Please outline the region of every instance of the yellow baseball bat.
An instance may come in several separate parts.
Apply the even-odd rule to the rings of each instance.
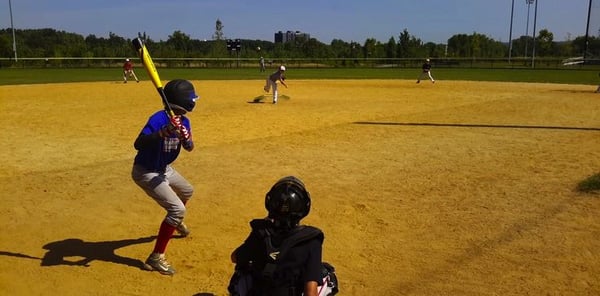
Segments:
[[[164,92],[162,83],[157,70],[150,55],[150,54],[142,40],[140,38],[136,38],[132,40],[132,42],[134,48],[138,54],[146,70],[158,92],[161,97],[164,107],[167,112],[171,117],[176,116],[171,108]]]

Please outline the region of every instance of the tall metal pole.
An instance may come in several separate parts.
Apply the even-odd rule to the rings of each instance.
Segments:
[[[12,10],[11,0],[9,0],[9,4],[10,18],[12,31],[13,39],[13,48],[15,63],[17,60],[17,52],[15,36],[15,32],[13,23]]]
[[[534,23],[533,25],[534,25],[532,34],[533,38],[532,60],[532,68],[536,67],[535,66],[535,59],[536,41],[536,32],[537,16],[537,12],[538,4],[539,0],[535,2]]]
[[[509,64],[511,63],[512,51],[512,46],[513,44],[512,39],[513,25],[514,7],[514,0],[512,0],[511,15],[510,23],[509,42],[509,47],[508,60]]]
[[[584,65],[585,64],[588,50],[589,38],[589,29],[591,12],[592,4],[592,0],[589,0],[588,13],[587,17],[587,21],[585,37],[585,46],[583,56]]]
[[[526,59],[528,52],[528,39],[529,35],[528,31],[529,25],[530,7],[530,5],[535,1],[533,0],[526,0],[527,6],[527,17],[526,28],[525,49],[524,56]]]

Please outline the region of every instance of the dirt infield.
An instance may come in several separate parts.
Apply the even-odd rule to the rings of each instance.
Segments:
[[[600,295],[600,196],[575,192],[576,183],[600,171],[600,95],[593,93],[596,86],[519,83],[486,83],[454,81],[415,84],[413,80],[290,80],[280,92],[288,97],[275,106],[267,99],[254,103],[262,94],[262,81],[194,81],[201,98],[191,117],[197,149],[180,157],[174,166],[195,185],[196,193],[188,205],[187,223],[193,232],[189,238],[171,240],[166,256],[178,272],[173,278],[141,270],[141,262],[148,255],[164,212],[131,181],[130,170],[135,151],[132,143],[148,116],[160,107],[159,97],[149,81],[125,84],[112,82],[9,86],[0,86],[3,169],[0,175],[2,231],[0,235],[0,295],[226,295],[226,286],[233,267],[228,255],[247,236],[249,219],[265,216],[263,201],[265,192],[280,177],[291,174],[302,177],[313,198],[313,210],[304,221],[325,231],[324,259],[336,266],[343,295]]]

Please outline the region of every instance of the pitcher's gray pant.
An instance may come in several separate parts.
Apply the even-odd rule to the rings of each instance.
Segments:
[[[273,92],[273,103],[277,103],[278,97],[278,85],[276,81],[273,81],[267,78],[266,83],[264,90],[268,93],[271,88]]]
[[[186,202],[193,196],[193,186],[171,166],[168,165],[164,173],[150,171],[138,165],[134,165],[132,171],[132,178],[136,184],[140,187],[162,207],[168,212],[164,220],[170,225],[176,227],[182,222],[186,212],[186,208],[184,202]]]

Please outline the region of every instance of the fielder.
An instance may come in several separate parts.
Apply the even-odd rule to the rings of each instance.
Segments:
[[[281,65],[277,71],[273,73],[266,79],[266,83],[264,87],[264,91],[268,93],[272,87],[273,91],[273,104],[277,104],[278,96],[278,86],[277,82],[280,82],[283,86],[288,87],[284,80],[285,80],[285,78],[284,74],[286,70],[285,66]]]
[[[125,61],[125,62],[123,65],[123,78],[124,82],[122,83],[127,83],[127,79],[128,77],[131,78],[131,77],[135,78],[136,82],[140,83],[133,69],[133,64],[128,57]]]
[[[265,72],[266,70],[264,57],[261,56],[259,60],[260,70],[260,72]],[[260,47],[259,48],[260,50]]]
[[[431,82],[434,83],[435,83],[435,81],[431,74],[431,68],[430,59],[426,59],[422,66],[422,71],[417,80],[416,83],[420,83],[420,81],[424,76],[428,77]]]
[[[190,231],[183,222],[186,211],[186,204],[192,196],[194,191],[192,185],[170,165],[178,158],[182,147],[188,151],[192,151],[194,147],[192,137],[190,121],[184,114],[193,110],[197,97],[193,85],[187,80],[176,79],[167,83],[164,88],[164,93],[175,116],[171,116],[164,110],[157,111],[150,117],[135,141],[134,146],[137,151],[133,166],[131,175],[134,182],[162,207],[167,213],[160,226],[153,251],[145,261],[144,268],[148,270],[155,270],[165,275],[172,275],[176,272],[167,261],[165,257],[165,250],[175,230],[183,237],[189,235]]]

